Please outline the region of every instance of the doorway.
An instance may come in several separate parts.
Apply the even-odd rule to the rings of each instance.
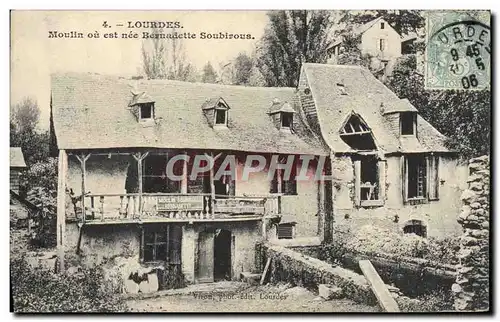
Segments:
[[[231,280],[231,232],[226,230],[220,230],[218,229],[215,234],[214,247],[214,281]]]
[[[232,264],[231,266],[233,249],[232,235],[230,231],[219,229],[215,229],[213,230],[200,232],[198,239],[198,259],[196,267],[196,278],[198,283],[202,283],[225,280],[230,280],[232,277]]]

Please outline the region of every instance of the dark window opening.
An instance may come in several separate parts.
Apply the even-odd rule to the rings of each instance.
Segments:
[[[276,169],[273,179],[271,183],[270,193],[281,193],[285,195],[297,195],[297,187],[296,174],[293,167],[290,176],[286,181],[284,177],[285,169]]]
[[[227,116],[226,115],[227,111],[224,109],[216,109],[215,112],[215,124],[218,125],[226,125],[226,120]]]
[[[361,176],[360,180],[361,184],[360,190],[361,194],[361,200],[378,200],[379,190],[378,184],[379,180],[378,165],[378,161],[376,157],[369,156],[361,158]]]
[[[143,162],[143,192],[148,193],[180,193],[181,185],[181,180],[173,180],[169,179],[166,173],[166,167],[168,160],[167,155],[148,155]],[[182,161],[177,161],[174,165],[173,173],[178,176],[182,175]]]
[[[371,131],[365,123],[357,116],[353,115],[345,125],[342,129],[340,135],[343,141],[355,150],[376,150],[376,146]]]
[[[419,220],[411,220],[407,223],[406,223],[403,229],[404,234],[410,234],[412,233],[424,238],[427,237],[427,227]]]
[[[292,113],[285,112],[281,113],[281,124],[282,128],[290,128],[292,127],[293,119],[293,113]]]
[[[154,118],[154,104],[152,103],[149,103],[145,104],[140,104],[140,118],[143,119],[149,119]]]
[[[426,197],[427,180],[426,175],[427,170],[426,167],[426,161],[424,156],[407,156],[407,177],[408,191],[407,198],[422,198]]]
[[[292,239],[294,238],[294,234],[295,224],[291,223],[288,223],[284,224],[278,224],[277,229],[277,233],[278,239]]]
[[[180,254],[181,250],[182,228],[180,225],[161,225],[159,226],[155,225],[153,226],[145,226],[143,233],[143,247],[142,258],[144,262],[155,262],[162,261],[171,264],[180,264],[181,256]]]
[[[401,131],[401,135],[414,135],[415,119],[416,114],[411,112],[407,112],[405,113],[401,113],[400,116]]]
[[[231,280],[231,240],[231,232],[224,230],[217,229],[215,233],[214,244],[214,281]]]
[[[381,22],[380,27],[381,29],[385,29],[385,23],[383,22]]]
[[[380,51],[384,51],[385,49],[385,39],[379,39],[379,47]]]

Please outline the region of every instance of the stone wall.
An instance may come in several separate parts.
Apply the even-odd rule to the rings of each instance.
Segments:
[[[456,282],[452,288],[455,295],[455,309],[466,311],[481,311],[489,309],[489,234],[490,214],[489,205],[490,179],[489,156],[483,156],[469,160],[469,167],[468,189],[463,192],[462,197],[463,204],[461,212],[457,220],[463,226],[463,233],[461,237],[461,248],[458,255],[460,262],[458,266],[458,273]]]

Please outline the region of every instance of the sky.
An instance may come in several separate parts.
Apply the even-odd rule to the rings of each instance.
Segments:
[[[41,110],[40,128],[47,129],[49,124],[50,105],[50,74],[57,72],[74,72],[108,74],[127,76],[136,75],[141,68],[142,31],[151,31],[147,28],[128,28],[128,22],[138,26],[147,21],[177,21],[183,27],[176,30],[180,32],[188,32],[198,34],[198,39],[183,40],[187,59],[200,70],[209,60],[215,68],[222,62],[226,62],[234,58],[241,51],[252,52],[267,23],[267,17],[265,11],[11,11],[11,105],[19,102],[25,97],[35,98]],[[250,34],[252,39],[232,40],[199,39],[200,32],[211,33],[237,33]],[[85,38],[49,38],[49,31],[83,33]],[[119,39],[104,38],[104,34],[117,32],[120,37],[122,33],[139,32],[139,39]],[[87,34],[99,32],[99,38],[89,38]],[[103,27],[104,21],[110,28]]]

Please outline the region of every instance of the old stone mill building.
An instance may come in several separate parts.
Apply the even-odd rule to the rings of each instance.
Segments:
[[[141,267],[161,267],[163,274],[183,274],[187,282],[198,283],[226,279],[239,279],[240,273],[255,271],[255,243],[264,240],[279,243],[309,243],[335,240],[335,224],[346,223],[355,229],[365,224],[381,225],[405,233],[415,233],[424,237],[454,234],[461,230],[455,219],[460,207],[460,173],[455,154],[444,146],[444,137],[418,114],[417,109],[406,100],[400,99],[362,67],[313,64],[304,64],[298,88],[263,88],[157,80],[132,80],[92,74],[54,74],[51,80],[51,126],[59,153],[58,202],[58,244],[60,254],[76,254],[83,262],[97,264],[121,256],[135,261]],[[244,165],[253,154],[265,157],[266,165],[243,180]],[[208,156],[214,160],[214,167],[193,176],[193,161],[200,155]],[[236,177],[215,175],[225,164],[226,156],[234,156]],[[273,164],[287,162],[292,155],[292,177],[284,178],[282,170],[274,171]],[[320,171],[328,179],[295,180],[302,168],[309,175]],[[166,177],[167,163],[177,157],[173,170],[179,180]]]

